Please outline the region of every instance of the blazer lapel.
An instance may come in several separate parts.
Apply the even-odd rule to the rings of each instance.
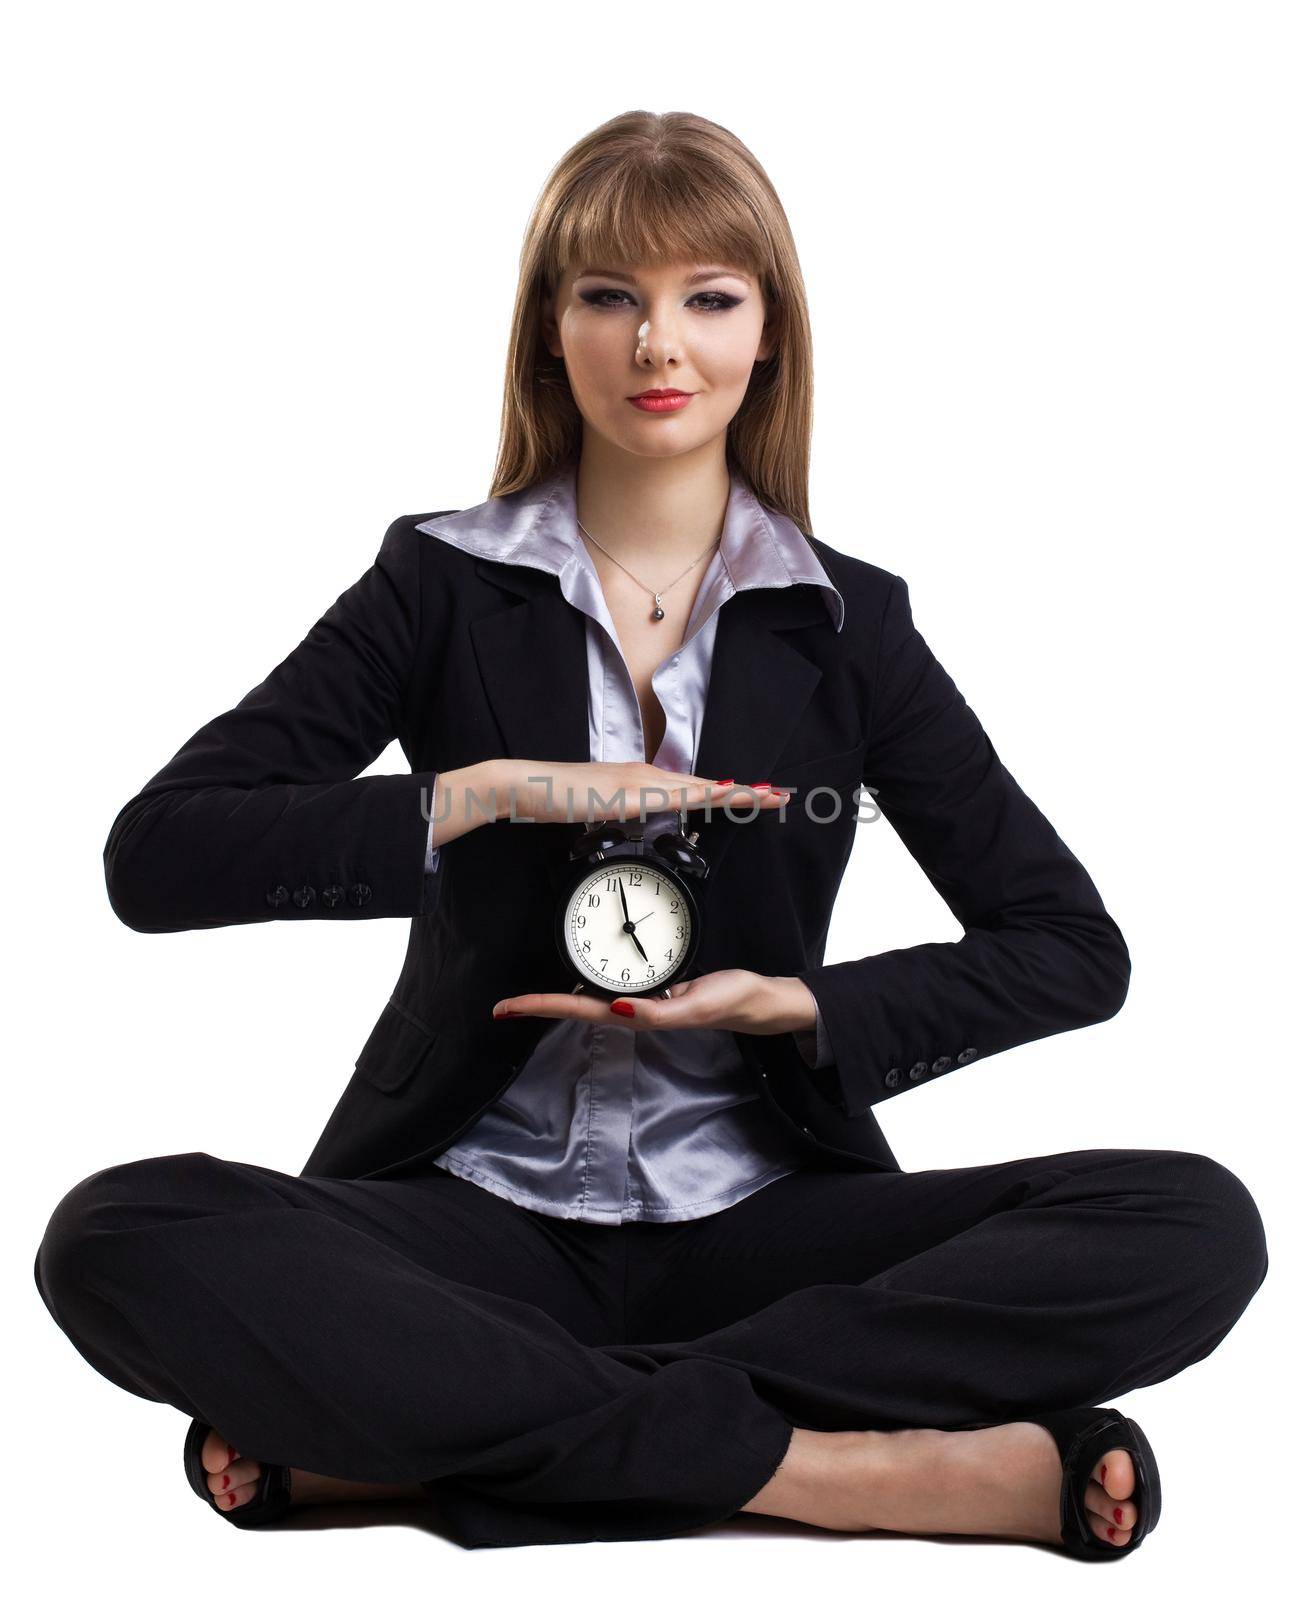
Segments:
[[[811,586],[793,585],[782,589],[754,589],[733,594],[720,608],[697,760],[698,775],[750,783],[766,780],[808,707],[822,671],[793,645],[792,631],[809,625],[830,626],[820,593]],[[490,583],[510,593],[515,602],[470,623],[479,672],[510,758],[589,762],[585,616],[566,602],[555,575],[529,567],[478,559],[475,570]],[[703,809],[688,811],[687,830],[700,830],[699,847],[714,870],[737,828],[758,825],[747,807],[733,807],[734,821],[717,802],[707,816]]]
[[[819,592],[801,585],[778,589],[747,590],[731,596],[720,609],[696,764],[700,776],[716,779],[732,777],[744,785],[768,780],[790,737],[803,718],[821,678],[821,669],[794,646],[792,631],[809,625],[830,626]],[[733,805],[731,815],[718,804],[706,815],[702,810],[688,815],[688,829],[700,829],[699,848],[714,871],[738,828],[760,825],[748,807]]]
[[[481,559],[475,563],[479,575],[517,598],[515,603],[473,621],[470,628],[478,669],[501,732],[506,753],[513,758],[577,762],[590,761],[585,615],[566,601],[555,575],[533,568]]]

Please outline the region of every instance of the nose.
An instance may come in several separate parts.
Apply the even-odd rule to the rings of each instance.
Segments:
[[[668,313],[653,311],[637,325],[635,357],[639,362],[648,362],[654,366],[660,366],[671,360],[678,361],[682,351],[681,338]]]

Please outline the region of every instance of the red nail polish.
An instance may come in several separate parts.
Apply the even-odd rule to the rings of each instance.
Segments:
[[[1123,1511],[1121,1507],[1115,1507],[1113,1513],[1115,1521],[1119,1524],[1121,1524],[1123,1519]]]
[[[619,1015],[630,1017],[635,1016],[635,1009],[631,1002],[621,999],[617,999],[611,1003],[610,1010]]]
[[[1113,1541],[1115,1529],[1111,1526],[1106,1529],[1106,1537],[1111,1541]]]
[[[1107,1464],[1102,1464],[1100,1468],[1100,1478],[1103,1486],[1107,1472]]]
[[[223,1475],[221,1489],[227,1489],[229,1485],[230,1479],[229,1475],[227,1473]]]
[[[234,1504],[236,1499],[236,1493],[230,1492],[228,1496],[228,1501],[231,1508]]]
[[[754,789],[767,789],[771,787],[770,782],[765,781],[751,785],[749,786]]]

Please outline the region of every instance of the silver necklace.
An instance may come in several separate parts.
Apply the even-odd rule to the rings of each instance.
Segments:
[[[593,544],[626,572],[640,587],[653,596],[655,604],[651,616],[654,621],[662,620],[665,616],[662,601],[663,595],[678,582],[702,559],[721,543],[721,536],[706,550],[699,556],[673,581],[660,591],[656,591],[642,582],[610,552],[605,549],[588,531],[576,517],[577,526]]]

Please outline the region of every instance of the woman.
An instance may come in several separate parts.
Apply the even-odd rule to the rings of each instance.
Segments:
[[[118,815],[104,850],[109,897],[127,925],[150,933],[274,920],[411,918],[406,964],[301,1175],[191,1152],[126,1163],[87,1176],[55,1208],[34,1265],[44,1303],[83,1356],[116,1384],[190,1415],[184,1462],[194,1490],[238,1527],[323,1498],[428,1497],[467,1547],[669,1536],[744,1511],[842,1530],[975,1533],[1051,1542],[1089,1560],[1134,1550],[1158,1517],[1158,1467],[1138,1425],[1099,1401],[1174,1374],[1216,1348],[1266,1275],[1263,1223],[1243,1182],[1207,1156],[1168,1150],[1081,1150],[948,1170],[902,1172],[872,1115],[876,1103],[1007,1048],[1113,1016],[1127,992],[1128,951],[1088,875],[1018,785],[914,625],[905,581],[813,537],[805,503],[812,368],[804,292],[786,219],[764,171],[730,132],[691,115],[629,112],[588,134],[555,168],[529,224],[511,342],[500,457],[490,497],[475,508],[397,519],[372,565],[260,686],[192,738]],[[608,816],[693,830],[710,868],[695,975],[662,995],[610,1002],[571,983],[552,938],[555,899],[577,837]],[[966,929],[963,939],[822,965],[827,926],[859,818],[846,804],[867,794],[888,818]],[[356,777],[398,736],[410,774]]]

